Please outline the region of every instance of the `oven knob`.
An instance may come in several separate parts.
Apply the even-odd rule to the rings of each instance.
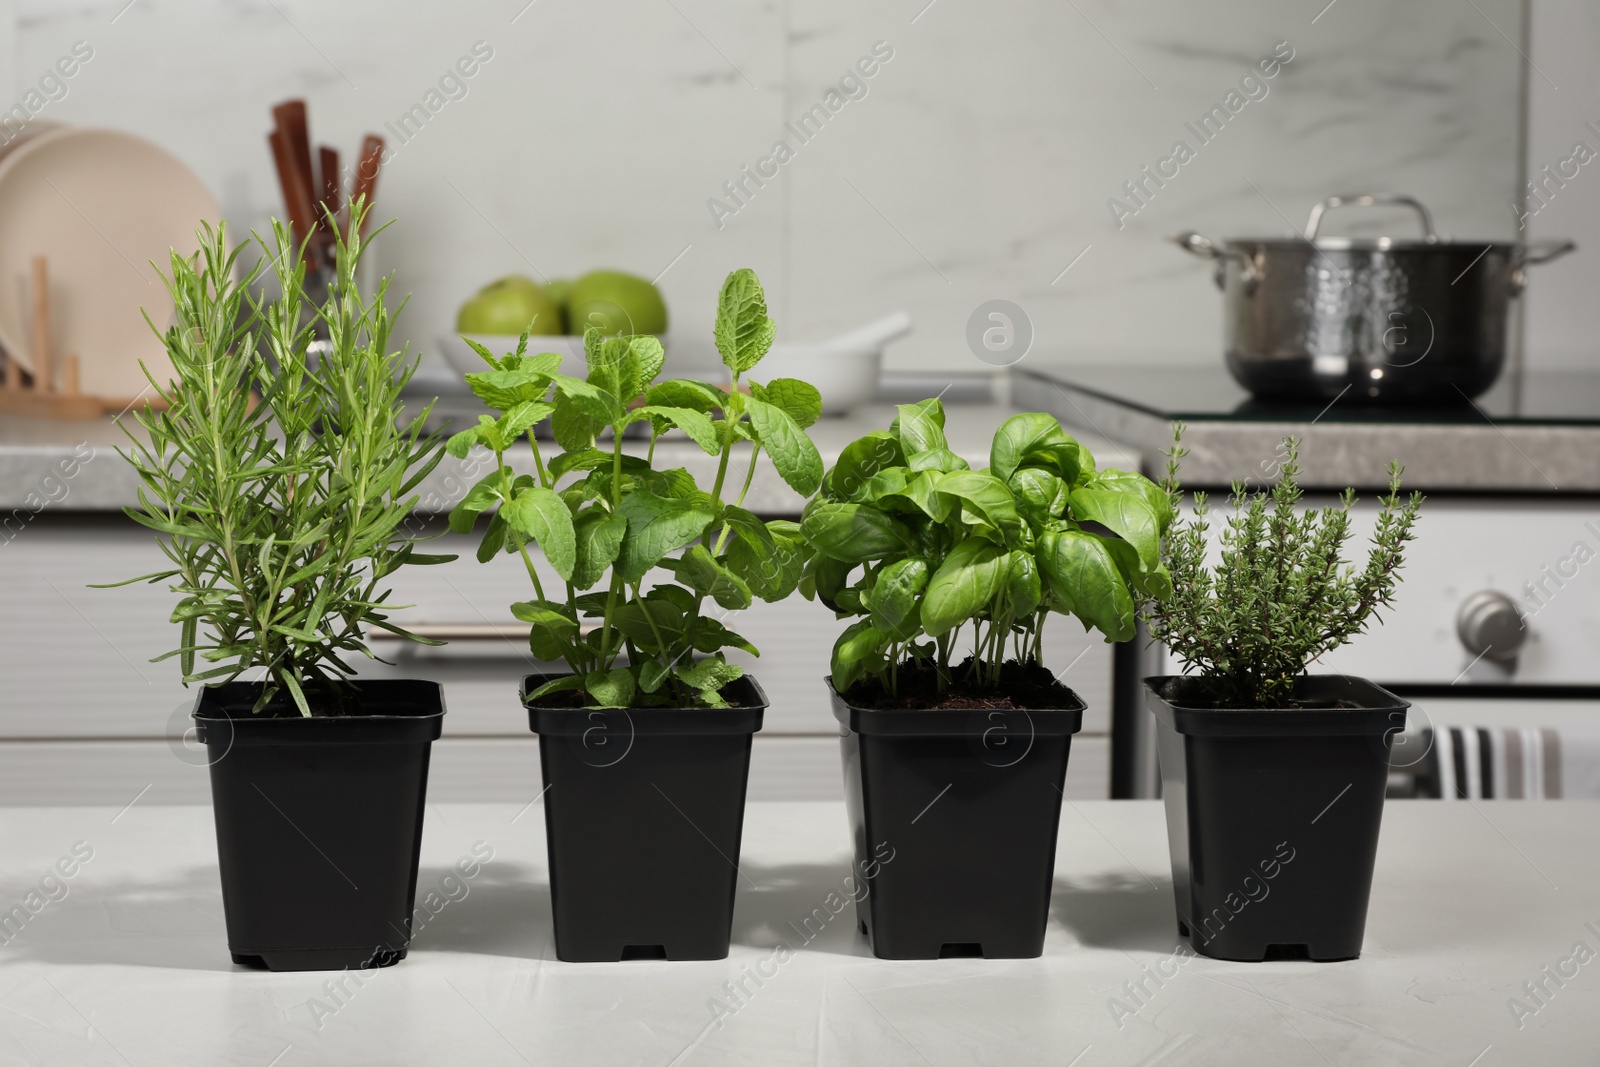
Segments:
[[[1527,629],[1517,604],[1509,596],[1494,590],[1481,590],[1466,597],[1457,614],[1457,633],[1462,644],[1470,654],[1504,662],[1515,661],[1527,637]]]

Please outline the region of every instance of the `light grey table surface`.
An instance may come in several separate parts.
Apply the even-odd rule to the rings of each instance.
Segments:
[[[0,514],[11,510],[114,511],[137,502],[138,478],[114,448],[127,444],[125,435],[110,419],[72,422],[0,414]],[[1017,409],[995,404],[951,404],[947,406],[947,434],[952,448],[975,466],[986,466],[993,429]],[[492,465],[492,454],[481,449],[461,461],[448,456],[418,488],[420,511],[447,512]],[[863,405],[845,416],[821,419],[808,430],[826,466],[833,464],[843,446],[873,429],[886,429],[896,414],[892,404]],[[764,457],[744,506],[764,515],[798,514],[805,500],[784,484]],[[715,478],[717,461],[675,431],[656,445],[655,464],[659,469],[681,465],[708,489]],[[1083,438],[1104,465],[1137,467],[1136,454],[1086,433]],[[736,494],[748,464],[748,446],[740,445],[729,464],[728,483]],[[512,466],[533,471],[531,453],[524,446],[511,455]],[[628,441],[625,450],[643,455],[644,442]],[[542,443],[547,457],[559,450],[553,442]]]
[[[444,901],[417,934],[408,960],[358,979],[324,973],[270,974],[233,967],[227,955],[211,815],[206,807],[0,809],[0,903],[21,908],[49,869],[76,845],[93,853],[0,949],[0,1063],[96,1065],[507,1064],[899,1065],[1016,1064],[1450,1065],[1595,1064],[1600,1050],[1600,804],[1585,802],[1391,802],[1386,809],[1363,957],[1352,962],[1242,964],[1173,957],[1175,933],[1163,814],[1159,802],[1079,801],[1062,809],[1051,920],[1042,959],[894,962],[872,959],[847,904],[809,942],[797,931],[839,891],[851,869],[842,804],[751,802],[747,814],[730,957],[722,962],[567,965],[554,960],[540,805],[434,805],[427,809],[418,899]],[[452,865],[475,849],[493,856],[472,879],[445,884]],[[1545,996],[1535,1003],[1524,983],[1543,983]]]

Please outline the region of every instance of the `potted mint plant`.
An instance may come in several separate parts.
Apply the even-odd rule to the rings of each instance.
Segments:
[[[455,558],[421,555],[401,527],[416,501],[411,491],[439,460],[443,450],[422,432],[423,417],[403,419],[400,391],[416,365],[390,349],[386,279],[369,300],[355,286],[363,210],[356,210],[337,246],[337,270],[324,304],[306,305],[302,259],[281,224],[263,247],[277,275],[282,297],[265,303],[247,296],[263,264],[238,281],[223,229],[203,228],[197,262],[173,254],[168,280],[176,319],[163,334],[174,377],[150,382],[161,403],[135,412],[142,430],[122,453],[140,475],[139,505],[125,513],[154,532],[170,566],[132,581],[167,582],[179,598],[172,619],[182,630],[178,649],[184,684],[203,683],[192,714],[208,754],[229,947],[235,962],[286,971],[387,965],[404,957],[409,942],[430,748],[445,710],[439,685],[423,681],[357,682],[350,659],[372,656],[364,635],[372,626],[411,637],[391,620],[387,582],[399,567]],[[315,330],[326,337],[316,358],[307,358]]]
[[[1135,636],[1135,595],[1164,596],[1171,588],[1158,548],[1171,511],[1162,489],[1138,474],[1096,467],[1092,456],[1047,413],[1023,413],[1005,420],[994,436],[987,469],[974,471],[946,445],[942,404],[937,399],[900,407],[892,426],[847,445],[803,515],[802,532],[811,553],[801,587],[844,617],[857,617],[835,644],[828,683],[843,737],[846,791],[859,870],[871,873],[857,919],[878,957],[904,959],[950,956],[1031,957],[1041,955],[1051,893],[1057,828],[1071,737],[1080,727],[1084,704],[1042,664],[1042,629],[1051,614],[1071,614],[1112,642]]]
[[[1360,954],[1387,780],[1392,735],[1404,728],[1407,702],[1362,677],[1306,673],[1319,658],[1362,632],[1392,600],[1423,497],[1400,498],[1401,467],[1391,463],[1368,559],[1358,572],[1343,563],[1355,493],[1347,489],[1336,506],[1302,510],[1297,439],[1288,438],[1279,478],[1269,492],[1250,493],[1236,484],[1216,564],[1208,563],[1208,507],[1205,494],[1195,492],[1193,517],[1176,519],[1166,538],[1164,561],[1172,578],[1172,596],[1144,604],[1146,627],[1183,664],[1184,674],[1146,679],[1146,701],[1158,721],[1158,742],[1179,932],[1200,953],[1222,959],[1256,961],[1269,958],[1350,959]],[[1184,450],[1174,445],[1166,485],[1175,513],[1181,501],[1178,468]]]
[[[769,350],[776,331],[754,272],[730,273],[720,293],[714,341],[733,378],[730,391],[692,380],[656,381],[665,364],[662,346],[654,337],[585,335],[586,378],[561,375],[559,354],[528,355],[526,334],[515,352],[499,358],[474,343],[487,368],[466,378],[471,389],[494,411],[446,443],[453,456],[480,445],[494,452],[494,469],[472,488],[450,515],[451,529],[465,533],[488,512],[479,560],[505,551],[523,559],[534,597],[510,608],[530,629],[530,650],[567,670],[528,676],[522,694],[531,729],[539,735],[556,951],[562,961],[617,961],[624,958],[715,959],[728,955],[751,743],[768,701],[758,683],[724,658],[726,647],[757,651],[725,621],[757,600],[778,601],[796,589],[802,563],[797,523],[762,520],[741,506],[762,457],[802,496],[814,492],[823,474],[821,458],[804,431],[822,412],[818,390],[795,379],[774,379],[762,385],[744,378]],[[715,484],[706,492],[686,469],[654,466],[658,438],[676,428],[717,461]],[[637,424],[649,430],[643,454],[624,449],[625,430]],[[747,464],[737,495],[727,477],[737,448]],[[547,420],[560,451],[549,456],[533,429]],[[508,458],[526,440],[530,465],[518,473]],[[530,549],[536,545],[551,573],[542,576]]]

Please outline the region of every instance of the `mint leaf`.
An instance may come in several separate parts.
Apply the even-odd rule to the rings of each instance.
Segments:
[[[715,510],[696,501],[661,497],[640,489],[625,496],[617,511],[626,519],[627,529],[616,564],[618,574],[628,583],[637,583],[668,554],[698,539],[715,517]]]
[[[682,430],[709,455],[718,455],[722,447],[711,420],[706,414],[691,408],[656,405],[651,404],[639,409],[634,414],[634,418],[647,416],[660,419]]]
[[[527,539],[536,541],[553,568],[565,580],[572,579],[576,558],[575,535],[571,513],[560,496],[550,489],[534,486],[523,489],[510,503],[502,507],[500,513],[510,527]]]
[[[766,355],[774,339],[776,326],[768,316],[763,289],[755,273],[746,267],[729,273],[720,294],[714,338],[723,362],[736,376],[752,368]]]
[[[771,457],[774,466],[786,483],[803,496],[809,497],[819,488],[823,474],[823,464],[817,449],[797,423],[787,412],[773,404],[751,398],[745,404],[759,441]]]
[[[823,405],[819,391],[813,386],[801,380],[789,378],[778,378],[766,383],[764,400],[782,409],[802,428],[810,427],[821,416]]]
[[[576,555],[575,564],[570,579],[576,589],[585,590],[594,586],[618,556],[627,526],[624,516],[592,507],[580,513],[574,523]]]

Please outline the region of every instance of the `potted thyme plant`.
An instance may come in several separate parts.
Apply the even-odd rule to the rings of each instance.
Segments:
[[[1347,489],[1336,506],[1300,510],[1298,440],[1289,437],[1279,479],[1269,491],[1250,493],[1236,484],[1215,567],[1208,563],[1208,507],[1205,494],[1195,492],[1193,518],[1177,518],[1166,538],[1165,561],[1173,583],[1172,596],[1143,605],[1147,630],[1183,664],[1183,675],[1146,679],[1146,701],[1158,721],[1158,744],[1179,931],[1200,954],[1231,960],[1356,958],[1361,950],[1394,732],[1404,727],[1407,702],[1362,677],[1306,673],[1319,658],[1362,632],[1392,600],[1423,497],[1400,498],[1401,468],[1392,462],[1366,565],[1358,571],[1344,564],[1355,492]],[[1177,470],[1185,450],[1175,444],[1166,483],[1175,514],[1182,499]]]
[[[474,344],[487,366],[467,383],[499,418],[486,415],[446,443],[456,457],[481,444],[495,454],[494,467],[451,513],[451,529],[467,533],[481,514],[491,513],[478,556],[484,562],[503,550],[523,559],[535,598],[512,604],[513,615],[530,624],[530,648],[540,660],[565,663],[567,671],[529,675],[521,695],[540,746],[556,952],[565,961],[616,961],[627,958],[718,959],[728,955],[751,743],[768,701],[758,683],[724,658],[723,648],[756,649],[723,621],[758,598],[776,602],[795,590],[802,563],[797,523],[762,520],[741,506],[762,457],[802,496],[814,492],[823,474],[821,458],[804,431],[822,412],[818,390],[799,380],[741,381],[769,350],[776,331],[754,272],[730,273],[720,295],[714,341],[733,378],[730,391],[692,380],[656,381],[665,364],[662,346],[654,337],[585,335],[587,378],[562,376],[558,354],[528,355],[525,335],[515,352],[500,358]],[[675,427],[718,462],[709,493],[683,468],[656,469],[657,440]],[[748,465],[736,496],[728,477],[735,449],[748,441]],[[624,450],[624,430],[645,423],[649,442],[642,455]],[[547,456],[533,429],[548,419],[560,452]],[[507,457],[525,439],[532,467],[518,474]],[[540,576],[532,546],[536,545],[557,581]]]
[[[154,531],[170,567],[129,581],[167,582],[179,598],[171,619],[182,629],[178,648],[157,659],[178,658],[184,684],[203,683],[192,714],[208,754],[229,947],[235,962],[286,971],[387,965],[405,957],[409,942],[431,739],[439,737],[444,707],[439,685],[427,681],[354,681],[350,657],[372,657],[364,635],[370,626],[412,637],[389,619],[387,580],[403,565],[444,562],[455,557],[421,555],[400,526],[415,502],[412,490],[439,460],[443,449],[422,434],[423,416],[403,421],[400,390],[416,366],[389,348],[388,279],[366,300],[354,285],[364,210],[356,210],[338,242],[335,279],[322,306],[305,304],[303,260],[282,225],[274,224],[274,243],[262,242],[283,294],[271,302],[249,296],[262,264],[238,281],[223,229],[203,226],[197,262],[173,254],[168,281],[176,319],[163,335],[175,377],[150,382],[161,403],[135,412],[143,432],[122,452],[143,483],[129,517]],[[326,335],[318,357],[307,358],[315,328]]]
[[[943,406],[935,399],[900,407],[892,425],[847,445],[803,515],[802,531],[811,552],[800,588],[845,617],[857,616],[835,645],[828,684],[842,733],[847,799],[859,869],[872,875],[857,921],[879,957],[901,959],[949,956],[1036,957],[1042,953],[1053,875],[1056,835],[1071,737],[1080,728],[1084,704],[1042,664],[1042,629],[1050,614],[1071,614],[1112,642],[1135,636],[1136,594],[1160,598],[1171,590],[1158,548],[1171,511],[1162,489],[1138,474],[1096,467],[1092,455],[1046,413],[1023,413],[1005,420],[994,436],[987,469],[975,471],[946,445]],[[872,860],[889,848],[893,863]],[[957,663],[970,632],[970,653]]]

